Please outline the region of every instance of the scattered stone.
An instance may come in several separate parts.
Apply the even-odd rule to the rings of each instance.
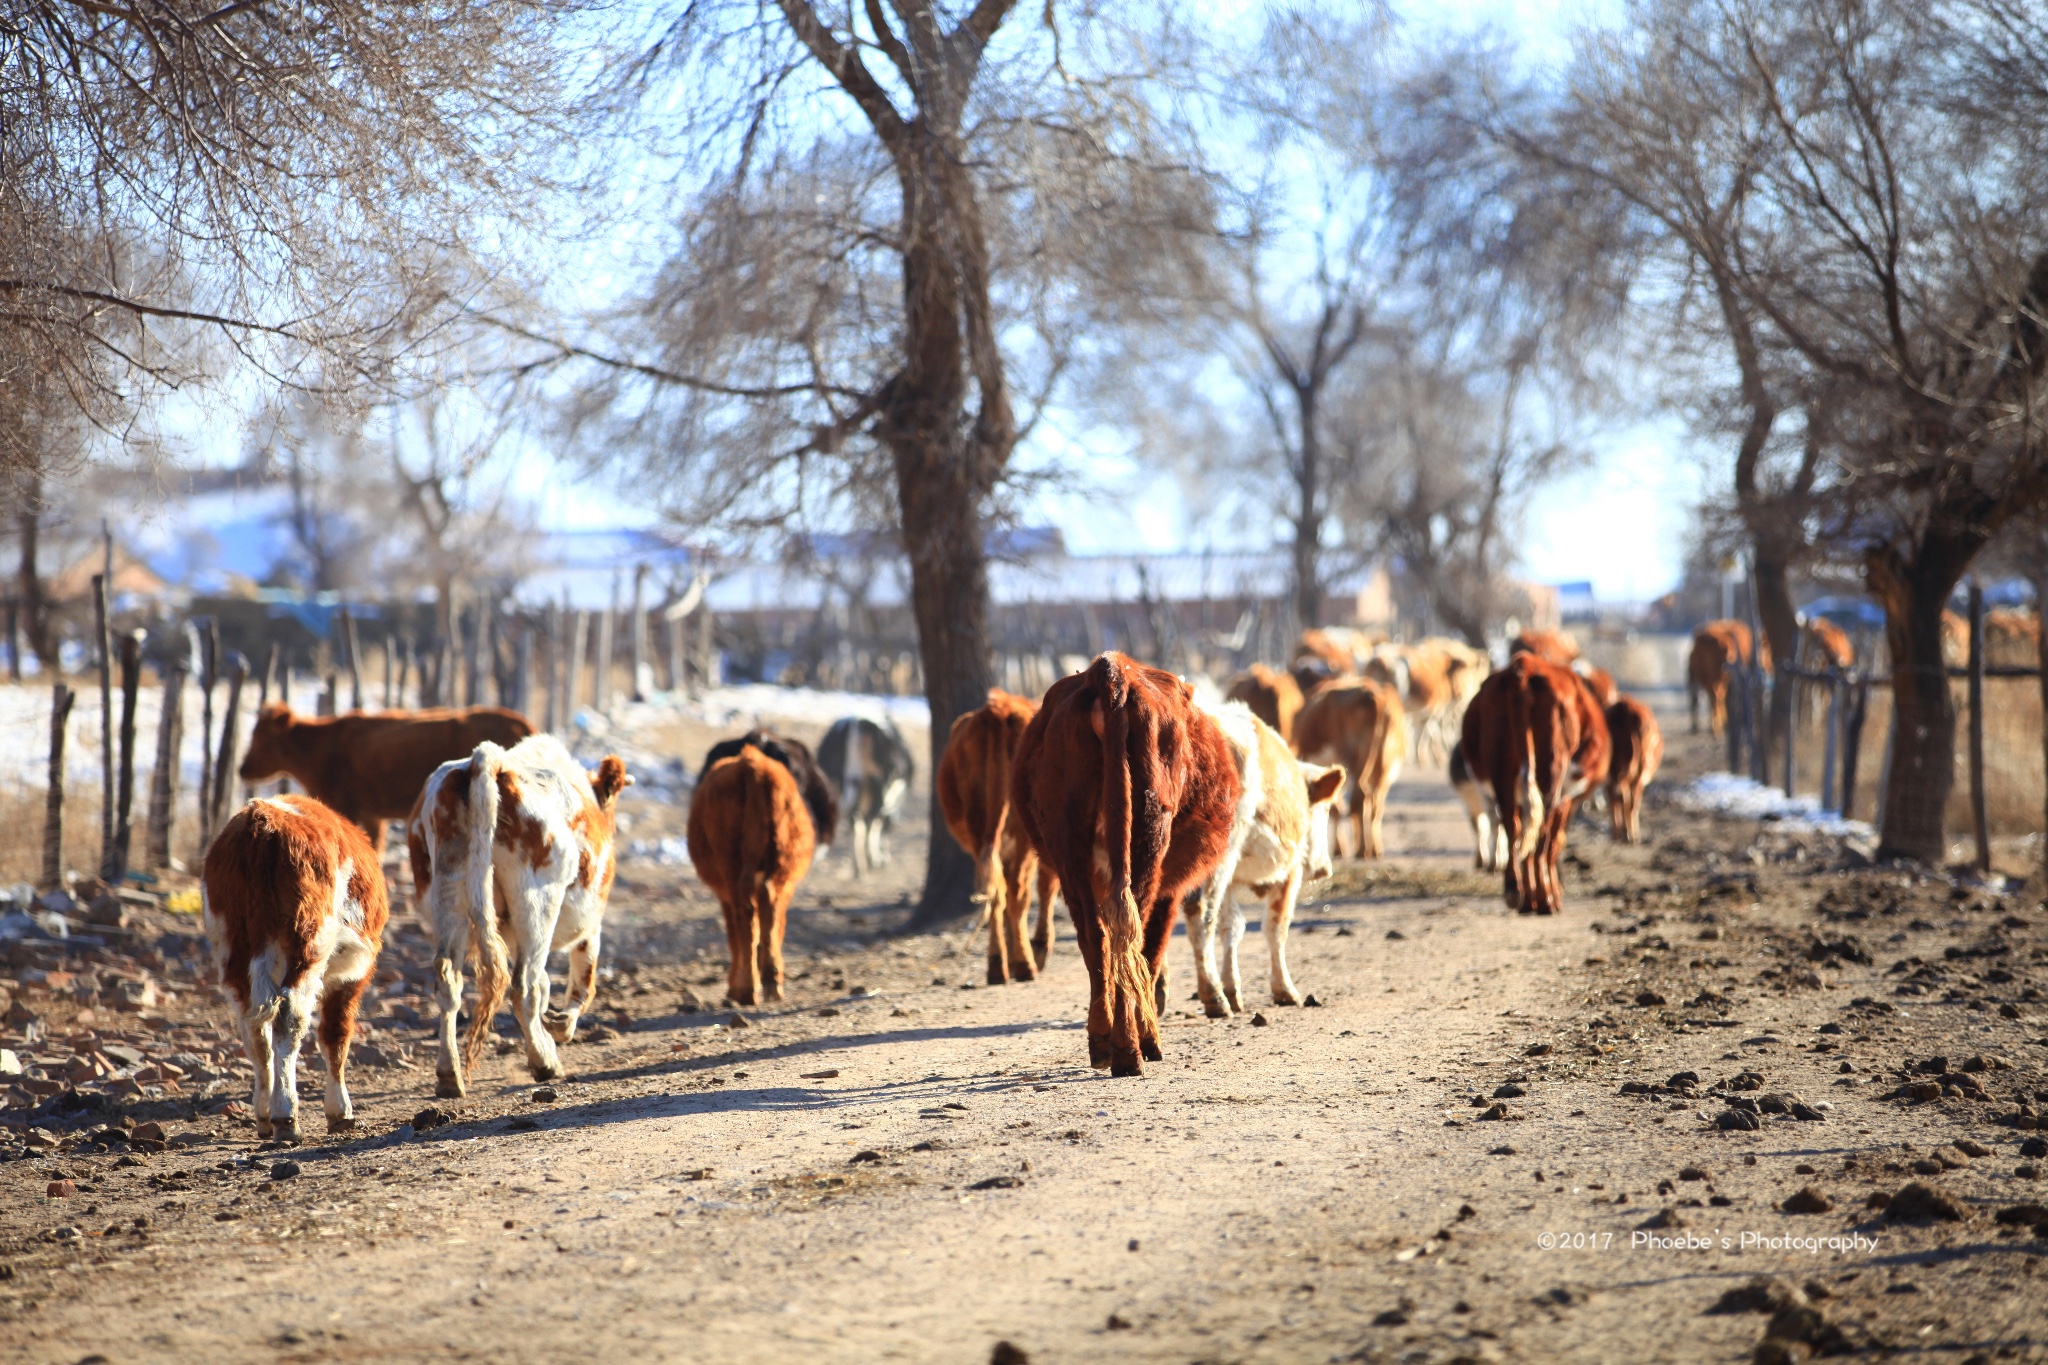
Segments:
[[[1255,1013],[1250,1022],[1253,1027],[1265,1027],[1269,1025],[1270,1021],[1261,1013]]]
[[[1640,1006],[1649,1007],[1661,1006],[1666,1004],[1666,998],[1661,994],[1653,990],[1644,989],[1635,996],[1635,1003]]]
[[[2031,1163],[2026,1163],[2016,1167],[2014,1173],[2017,1178],[2033,1180],[2040,1177],[2041,1171],[2039,1166]]]
[[[1891,1197],[1885,1207],[1886,1222],[1965,1221],[1968,1216],[1967,1210],[1947,1194],[1923,1182],[1915,1181],[1907,1184]]]
[[[1754,1359],[1758,1361],[1804,1361],[1814,1354],[1835,1355],[1847,1353],[1853,1348],[1840,1328],[1827,1320],[1820,1310],[1808,1304],[1797,1304],[1777,1310],[1766,1327],[1763,1341],[1759,1344]]]
[[[1824,1111],[1801,1102],[1794,1102],[1789,1109],[1791,1117],[1799,1121],[1826,1121],[1826,1115]]]
[[[1495,1103],[1478,1116],[1478,1121],[1505,1121],[1510,1117],[1509,1112],[1505,1103]]]
[[[1725,1291],[1706,1312],[1710,1315],[1731,1315],[1749,1313],[1776,1313],[1790,1307],[1804,1306],[1808,1297],[1797,1287],[1768,1276],[1756,1276],[1742,1286]]]
[[[1553,1044],[1539,1042],[1530,1044],[1524,1048],[1524,1056],[1539,1057],[1551,1054],[1553,1050]]]
[[[535,1103],[549,1104],[557,1101],[558,1093],[554,1087],[543,1085],[535,1088],[530,1095],[530,1100]]]
[[[162,1142],[166,1141],[166,1134],[160,1123],[152,1121],[137,1124],[129,1135],[130,1140]]]
[[[1784,1200],[1780,1206],[1781,1211],[1790,1214],[1818,1214],[1832,1211],[1834,1206],[1831,1200],[1811,1186],[1806,1186]]]
[[[49,1180],[46,1190],[46,1198],[53,1199],[70,1198],[76,1194],[76,1187],[74,1181],[67,1179]]]
[[[1939,1161],[1931,1157],[1917,1158],[1909,1164],[1908,1168],[1916,1174],[1927,1175],[1938,1175],[1948,1168]]]
[[[411,1125],[416,1132],[424,1132],[449,1124],[455,1120],[456,1114],[449,1110],[434,1106],[430,1106],[416,1113],[411,1120]]]
[[[991,1353],[989,1365],[1030,1365],[1030,1357],[1025,1351],[1007,1340],[1002,1340],[995,1343]]]
[[[1981,1159],[1992,1155],[1992,1149],[1971,1139],[1963,1139],[1952,1144],[1956,1150],[1973,1159]]]
[[[1407,1325],[1410,1320],[1409,1314],[1404,1308],[1397,1307],[1380,1312],[1372,1320],[1372,1326],[1390,1327]]]
[[[1642,1230],[1655,1230],[1685,1227],[1684,1221],[1674,1209],[1667,1207],[1635,1226]]]
[[[1716,1129],[1723,1131],[1757,1131],[1761,1126],[1760,1120],[1755,1115],[1739,1109],[1731,1108],[1721,1112],[1715,1119]]]
[[[1405,940],[1407,936],[1397,929],[1391,929],[1386,932],[1385,937],[1388,940]]]
[[[1995,1222],[2004,1225],[2021,1225],[2033,1227],[2037,1229],[2048,1228],[2048,1207],[2038,1203],[2022,1203],[2009,1206],[1998,1211]]]
[[[1511,1156],[1516,1154],[1517,1149],[1509,1145],[1501,1145],[1489,1149],[1488,1154],[1495,1156]]]
[[[2024,1157],[2048,1157],[2048,1139],[2036,1137],[2023,1140],[2019,1147],[2019,1154]]]
[[[1527,1092],[1522,1086],[1508,1081],[1500,1085],[1493,1091],[1493,1098],[1500,1099],[1520,1098],[1525,1096]]]
[[[966,1188],[972,1191],[1021,1188],[1025,1182],[1021,1177],[1013,1175],[998,1175],[970,1184]]]
[[[854,1154],[849,1160],[849,1164],[858,1164],[879,1163],[883,1159],[879,1151],[869,1150],[863,1150]]]
[[[514,1116],[509,1119],[502,1131],[513,1132],[536,1131],[543,1127],[540,1121],[534,1118],[526,1116]]]
[[[278,1161],[269,1168],[269,1178],[274,1181],[282,1181],[294,1178],[301,1174],[302,1169],[299,1163],[291,1161]]]
[[[1305,1008],[1314,1008],[1323,1007],[1323,1002],[1321,1002],[1317,996],[1312,993],[1303,998],[1302,1006]]]
[[[800,1079],[813,1080],[819,1080],[836,1078],[841,1074],[839,1069],[830,1069],[807,1073],[800,1073]]]
[[[735,1012],[726,1021],[728,1028],[743,1028],[751,1026],[751,1021],[742,1014]]]

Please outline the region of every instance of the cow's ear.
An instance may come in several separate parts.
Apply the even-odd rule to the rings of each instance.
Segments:
[[[1182,678],[1180,682],[1184,700],[1192,702],[1195,696],[1195,688],[1192,682]]]
[[[1345,772],[1341,766],[1332,766],[1320,770],[1315,776],[1307,778],[1307,791],[1311,805],[1331,800],[1338,794],[1345,780]]]

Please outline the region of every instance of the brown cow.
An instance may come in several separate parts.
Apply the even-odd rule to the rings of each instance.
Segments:
[[[1451,683],[1452,655],[1430,646],[1388,645],[1379,646],[1363,666],[1363,675],[1387,686],[1402,700],[1418,761],[1432,762],[1445,760],[1454,741],[1448,735],[1456,698]]]
[[[1738,621],[1724,619],[1706,623],[1695,632],[1688,662],[1688,702],[1690,731],[1697,733],[1698,699],[1703,692],[1710,701],[1710,734],[1719,737],[1726,726],[1730,671],[1737,664],[1748,666],[1753,659],[1753,637],[1748,626]]]
[[[1165,991],[1164,954],[1181,898],[1215,872],[1227,849],[1243,784],[1222,731],[1192,703],[1192,688],[1171,674],[1107,652],[1084,672],[1061,679],[1048,690],[1013,759],[1012,808],[1034,849],[1057,870],[1090,979],[1088,1026],[1090,1064],[1119,1076],[1142,1074],[1142,1060],[1161,1060],[1156,995]]]
[[[1806,667],[1845,670],[1854,665],[1854,649],[1848,634],[1832,621],[1819,615],[1807,619],[1801,626],[1802,661]]]
[[[1225,689],[1225,700],[1244,703],[1262,721],[1272,728],[1284,739],[1291,741],[1294,721],[1304,703],[1303,690],[1294,676],[1255,662],[1246,671],[1231,678]]]
[[[311,795],[365,830],[375,851],[383,853],[386,822],[406,819],[430,776],[441,763],[467,758],[485,740],[509,749],[534,732],[533,726],[518,712],[494,707],[370,713],[355,711],[332,717],[305,716],[281,702],[266,705],[259,714],[238,772],[243,782],[256,783],[287,773]]]
[[[325,1117],[330,1133],[356,1126],[344,1078],[359,1000],[372,976],[388,916],[387,892],[376,856],[359,827],[310,797],[293,795],[253,799],[232,817],[207,849],[201,876],[203,918],[222,988],[232,995],[247,1055],[255,1073],[252,1103],[259,1138],[298,1142],[297,1060],[305,1033],[317,1010],[319,1044],[326,1066]]]
[[[992,688],[986,705],[955,719],[934,780],[946,827],[976,862],[976,898],[983,903],[988,923],[987,984],[1032,980],[1048,961],[1052,938],[1052,902],[1058,883],[1050,863],[1040,861],[1017,821],[1009,819],[1013,756],[1038,706],[1034,701]],[[1022,935],[1035,873],[1039,910],[1036,933],[1028,947]]]
[[[1659,769],[1663,753],[1661,730],[1651,710],[1639,700],[1624,696],[1607,708],[1606,716],[1612,751],[1607,787],[1612,836],[1617,840],[1633,844],[1641,843],[1640,814],[1644,790]]]
[[[1296,720],[1294,746],[1298,755],[1313,762],[1340,764],[1347,774],[1347,808],[1353,832],[1350,856],[1367,859],[1383,856],[1382,823],[1387,793],[1397,776],[1409,748],[1405,711],[1397,694],[1380,682],[1362,678],[1327,683],[1311,695]]]
[[[1573,671],[1589,684],[1602,709],[1611,708],[1622,696],[1613,676],[1605,670],[1592,665],[1582,659],[1573,664]]]
[[[1562,908],[1562,886],[1557,872],[1574,801],[1606,776],[1608,743],[1605,723],[1586,684],[1575,674],[1524,651],[1487,679],[1465,716],[1460,745],[1473,777],[1487,787],[1509,851],[1503,887],[1507,904],[1523,913],[1557,914]],[[1597,733],[1588,733],[1588,717],[1597,725]]]
[[[1524,630],[1515,636],[1509,647],[1510,656],[1519,653],[1530,653],[1545,661],[1561,667],[1570,667],[1581,655],[1575,638],[1567,631]]]
[[[1986,611],[1983,621],[1985,663],[1996,666],[2035,667],[2040,661],[2041,622],[2039,616],[2029,611],[2002,608]]]
[[[782,999],[783,943],[789,905],[796,887],[809,868],[815,848],[813,826],[797,782],[784,766],[752,746],[711,766],[692,793],[686,844],[698,876],[720,901],[730,952],[728,996],[735,1004],[748,1005]]]

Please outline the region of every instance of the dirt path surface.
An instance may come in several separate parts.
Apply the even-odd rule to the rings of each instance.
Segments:
[[[223,1087],[164,1124],[176,1145],[161,1154],[79,1142],[0,1165],[0,1358],[39,1362],[280,1360],[1161,1361],[1741,1360],[1904,1349],[1954,1361],[2048,1358],[2048,1223],[2032,1125],[2046,1105],[2048,919],[2036,904],[1898,870],[1849,868],[1823,841],[1656,807],[1652,846],[1620,849],[1582,823],[1560,920],[1515,917],[1470,864],[1463,817],[1434,772],[1398,786],[1386,863],[1342,870],[1296,923],[1294,974],[1317,1008],[1272,1008],[1259,934],[1244,943],[1256,1016],[1212,1023],[1189,1000],[1186,950],[1176,945],[1164,1061],[1139,1080],[1109,1080],[1085,1067],[1085,979],[1070,937],[1036,984],[983,988],[979,940],[894,934],[914,867],[858,887],[829,861],[800,894],[792,931],[790,1000],[738,1019],[715,1002],[724,971],[713,908],[687,872],[648,858],[625,868],[598,1037],[569,1049],[570,1078],[539,1094],[510,1054],[489,1060],[469,1101],[435,1114],[421,1028],[394,1006],[373,1036],[395,1061],[354,1078],[367,1137],[263,1153]],[[1962,1221],[1893,1221],[1870,1203],[1917,1180]],[[656,839],[673,816],[641,807],[625,840]],[[1780,1210],[1809,1186],[1824,1212]],[[1810,1245],[1743,1246],[1744,1234]]]

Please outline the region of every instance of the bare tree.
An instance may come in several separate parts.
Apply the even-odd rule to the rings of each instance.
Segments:
[[[331,380],[384,380],[453,313],[443,299],[470,259],[469,212],[484,198],[497,212],[493,242],[502,249],[523,197],[543,184],[517,172],[536,168],[564,90],[560,18],[577,7],[568,0],[455,0],[430,12],[389,0],[352,0],[312,7],[275,0],[158,0],[127,6],[29,0],[0,13],[0,298],[7,361],[61,393],[74,411],[106,424],[128,409],[137,389],[189,380],[208,363],[194,342],[205,331],[275,375],[288,376],[311,353]],[[41,456],[0,422],[0,466],[29,464]]]
[[[1011,23],[1012,1],[824,5],[788,0],[768,8],[737,0],[680,7],[624,74],[623,90],[651,115],[671,80],[690,92],[681,116],[652,118],[680,163],[681,239],[647,295],[577,340],[523,329],[537,349],[526,372],[575,359],[599,367],[578,412],[603,457],[638,450],[677,516],[745,532],[860,526],[894,531],[906,554],[936,761],[954,716],[982,704],[991,681],[986,533],[1002,504],[1014,450],[1042,409],[1096,293],[1152,266],[1147,242],[1179,229],[1190,197],[1158,150],[1157,118],[1120,62],[1155,57],[1085,10],[1068,30],[1054,5],[1029,24]],[[973,870],[934,812],[928,875],[917,921],[929,923],[968,912]],[[1163,22],[1154,34],[1169,50],[1177,39]]]

